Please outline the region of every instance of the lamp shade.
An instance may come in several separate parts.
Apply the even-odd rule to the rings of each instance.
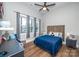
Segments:
[[[67,36],[70,36],[70,33],[67,33]]]

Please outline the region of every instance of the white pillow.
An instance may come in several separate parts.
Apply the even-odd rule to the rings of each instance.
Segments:
[[[52,35],[52,32],[49,32],[48,35]]]
[[[60,32],[53,32],[54,34],[54,36],[62,37],[62,33]]]
[[[53,32],[54,36],[58,36],[59,33],[57,32]]]

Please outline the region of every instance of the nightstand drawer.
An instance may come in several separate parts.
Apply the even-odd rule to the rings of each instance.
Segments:
[[[76,44],[77,40],[67,39],[66,40],[66,46],[70,46],[71,47],[76,48]]]

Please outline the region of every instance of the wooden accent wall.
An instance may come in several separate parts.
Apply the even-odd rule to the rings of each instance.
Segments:
[[[50,32],[61,32],[64,39],[65,33],[65,25],[55,25],[53,26],[47,26],[47,33]]]

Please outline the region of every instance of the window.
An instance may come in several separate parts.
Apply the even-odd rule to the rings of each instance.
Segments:
[[[39,25],[39,19],[36,19],[36,36],[39,36],[39,28],[40,30]]]
[[[22,40],[27,39],[25,38],[27,38],[39,36],[39,34],[40,30],[39,32],[40,28],[39,29],[40,26],[39,21],[40,20],[34,17],[32,17],[28,15],[20,14],[18,11],[16,15],[17,15],[17,33],[19,40],[21,36]],[[23,38],[24,38],[24,39],[23,39]]]
[[[34,18],[32,17],[30,17],[29,22],[30,27],[29,25],[30,28],[30,33],[33,32],[34,32]]]
[[[30,33],[30,37],[34,37],[34,17],[29,17],[29,27]]]
[[[36,32],[39,32],[39,20],[37,18],[36,23]]]
[[[26,33],[27,31],[27,17],[23,15],[20,15],[20,28],[21,26],[20,30],[21,28],[21,33]]]

